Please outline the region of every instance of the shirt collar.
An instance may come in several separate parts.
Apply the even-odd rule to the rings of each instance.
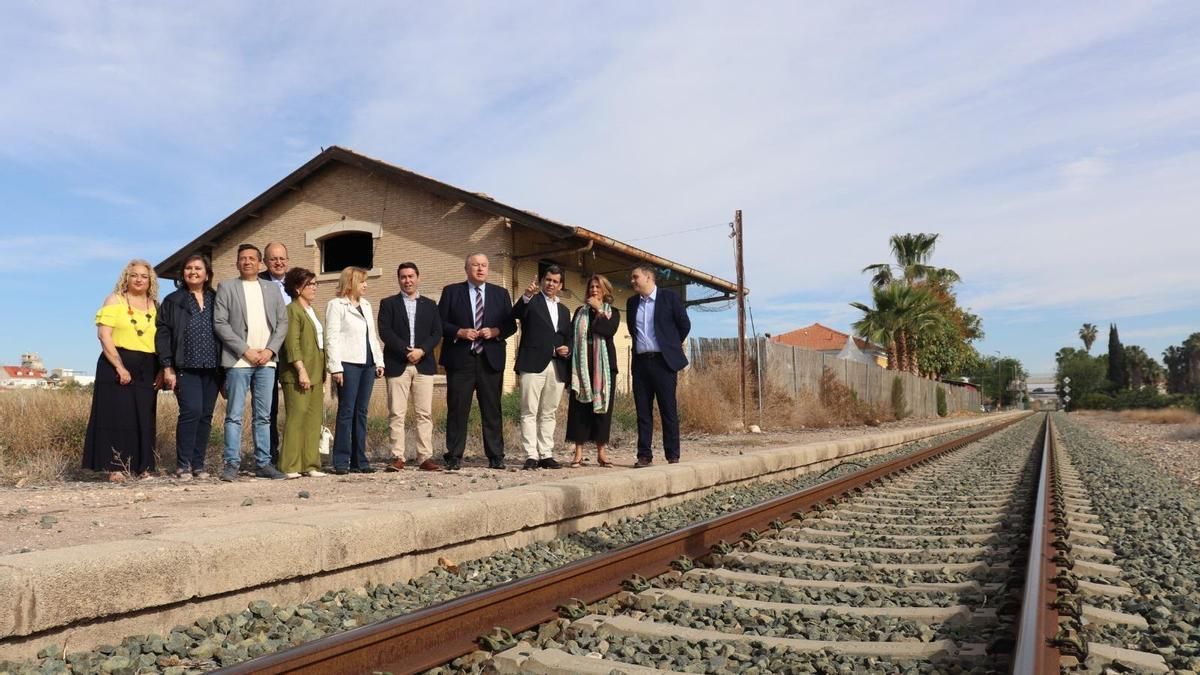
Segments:
[[[647,296],[642,296],[642,302],[655,302],[658,289],[655,287],[654,291]]]
[[[552,298],[544,293],[543,291],[542,293],[541,293],[545,299],[547,303],[558,303],[560,299],[556,298]]]
[[[419,292],[410,297],[410,296],[402,292],[401,293],[401,297],[407,302],[413,302],[417,301],[420,297]]]
[[[483,292],[486,285],[486,282],[476,285],[469,281],[467,282],[469,286],[473,290],[477,290]]]

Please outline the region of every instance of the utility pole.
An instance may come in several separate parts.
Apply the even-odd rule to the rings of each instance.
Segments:
[[[739,379],[743,430],[748,429],[747,410],[746,354],[745,339],[745,295],[743,253],[743,239],[742,216],[741,210],[735,210],[734,232],[736,255],[737,302],[738,316],[738,341]]]

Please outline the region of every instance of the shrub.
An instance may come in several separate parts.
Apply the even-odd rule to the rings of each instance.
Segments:
[[[1135,390],[1122,391],[1113,398],[1111,408],[1115,410],[1136,409],[1161,409],[1169,406],[1172,402],[1169,397],[1161,395],[1151,387],[1145,387]]]
[[[1079,397],[1078,401],[1073,402],[1075,408],[1081,409],[1102,410],[1106,410],[1111,408],[1113,401],[1112,397],[1099,392],[1091,392]]]
[[[936,406],[938,417],[946,417],[948,413],[947,399],[945,390],[939,386],[936,391]]]
[[[907,404],[904,389],[904,383],[901,378],[897,377],[893,379],[891,387],[891,401],[892,413],[895,419],[899,420],[908,416]]]

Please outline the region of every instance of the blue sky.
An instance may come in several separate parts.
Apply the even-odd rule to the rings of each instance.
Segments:
[[[748,282],[758,330],[779,332],[818,321],[844,330],[857,314],[847,303],[868,298],[862,266],[887,259],[889,234],[924,231],[942,234],[934,262],[961,273],[960,300],[985,318],[980,352],[1014,354],[1032,371],[1050,371],[1057,348],[1075,344],[1080,323],[1117,326],[1124,341],[1156,355],[1200,328],[1197,259],[1200,231],[1200,4],[1186,2],[1046,3],[364,2],[3,3],[0,15],[0,201],[0,309],[8,321],[0,336],[0,363],[15,363],[21,351],[38,350],[49,365],[93,370],[98,348],[91,319],[124,261],[136,255],[157,262],[330,144],[342,145],[539,213],[633,242],[680,262],[733,279],[732,248],[721,227],[675,236],[643,238],[729,222],[736,208],[745,211]],[[694,314],[699,335],[733,335],[737,318],[732,311]]]

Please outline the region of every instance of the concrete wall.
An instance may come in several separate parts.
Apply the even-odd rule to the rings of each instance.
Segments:
[[[937,416],[936,391],[940,388],[946,392],[948,412],[978,412],[981,404],[980,393],[972,387],[950,385],[904,373],[887,370],[876,365],[859,363],[838,359],[836,355],[774,343],[761,338],[746,340],[751,372],[757,372],[757,358],[762,358],[764,382],[769,382],[776,387],[796,394],[807,392],[817,396],[822,371],[828,367],[839,380],[855,391],[861,400],[890,406],[892,381],[898,379],[903,383],[907,405],[912,415],[923,417]],[[688,340],[689,358],[694,368],[701,368],[718,358],[737,358],[737,338],[693,338]]]

